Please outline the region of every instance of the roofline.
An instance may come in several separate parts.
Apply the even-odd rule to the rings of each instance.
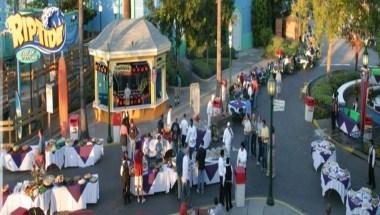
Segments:
[[[114,59],[122,57],[128,58],[126,57],[134,57],[151,56],[158,55],[165,52],[170,51],[171,46],[169,42],[169,44],[159,49],[156,48],[152,49],[148,49],[129,51],[112,51],[110,52],[102,50],[89,48],[89,53],[90,55],[99,57],[108,58],[108,60]]]

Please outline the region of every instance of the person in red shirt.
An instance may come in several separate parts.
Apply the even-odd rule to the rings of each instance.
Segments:
[[[140,202],[143,203],[146,201],[144,197],[143,196],[143,154],[140,148],[136,150],[134,160],[134,164],[135,182],[135,186],[137,198],[137,202],[140,203]],[[141,201],[140,199],[141,197]]]
[[[252,81],[252,86],[254,93],[253,109],[256,109],[257,105],[257,96],[259,92],[259,85],[256,78],[255,77]]]
[[[183,201],[180,206],[179,213],[179,215],[187,215],[188,213],[187,214],[188,206],[186,201]]]
[[[241,72],[239,78],[241,86],[243,86],[243,85],[245,78],[243,72]]]

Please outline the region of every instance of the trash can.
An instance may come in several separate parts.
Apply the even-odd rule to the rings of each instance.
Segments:
[[[79,126],[79,118],[80,120],[79,114],[72,114],[69,119],[69,127],[70,135],[70,139],[74,140],[74,141],[79,139],[79,131],[80,133]]]
[[[372,119],[369,117],[365,117],[364,124],[364,129],[363,138],[365,142],[369,142],[372,138],[373,127],[372,123]]]
[[[112,118],[113,135],[113,139],[115,143],[119,143],[120,141],[120,130],[122,118],[122,114],[120,113],[113,113]]]
[[[305,120],[309,122],[312,122],[313,118],[313,114],[315,105],[315,99],[309,96],[305,98]]]
[[[236,181],[235,179],[236,184],[235,189],[235,196],[236,206],[239,207],[244,207],[245,205],[245,191],[246,175],[245,168],[238,166],[235,170],[235,175]]]

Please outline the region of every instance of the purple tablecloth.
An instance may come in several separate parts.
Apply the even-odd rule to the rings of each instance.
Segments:
[[[211,181],[213,178],[215,174],[218,169],[218,163],[214,163],[216,164],[207,165],[206,163],[205,170],[205,171],[207,175],[209,180]]]
[[[77,184],[73,185],[70,185],[66,186],[67,189],[74,199],[77,201],[79,200],[83,192],[86,185],[86,183],[82,185]]]
[[[238,110],[238,109],[243,108],[245,107],[245,103],[243,101],[237,100],[232,100],[234,101],[230,101],[229,104],[233,107]]]
[[[143,177],[143,189],[145,193],[149,193],[151,187],[156,177],[158,172],[156,171],[150,170],[149,169],[148,174],[144,174]],[[149,180],[149,178],[153,179],[154,180]]]
[[[352,119],[345,114],[344,112],[340,111],[339,110],[337,121],[338,127],[344,132],[350,136],[352,136],[355,134],[352,134],[354,127],[359,123],[357,123]],[[346,130],[343,129],[345,128]],[[345,126],[342,126],[343,125]]]
[[[28,149],[24,151],[20,151],[12,153],[10,153],[11,156],[18,168],[20,168],[21,165],[27,153],[28,153],[32,150],[31,147],[28,147]]]
[[[84,146],[76,146],[74,147],[78,154],[81,158],[84,163],[86,163],[87,160],[93,148],[93,145],[88,145]]]

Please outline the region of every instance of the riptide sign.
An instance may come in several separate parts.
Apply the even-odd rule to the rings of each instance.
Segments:
[[[28,47],[34,48],[40,51],[45,54],[57,53],[63,48],[65,43],[66,37],[66,28],[64,15],[59,8],[55,7],[49,7],[44,9],[42,13],[41,20],[36,18],[32,16],[24,16],[18,13],[14,15],[9,16],[6,21],[7,28],[12,35],[13,43],[13,47],[16,49],[20,49]]]

